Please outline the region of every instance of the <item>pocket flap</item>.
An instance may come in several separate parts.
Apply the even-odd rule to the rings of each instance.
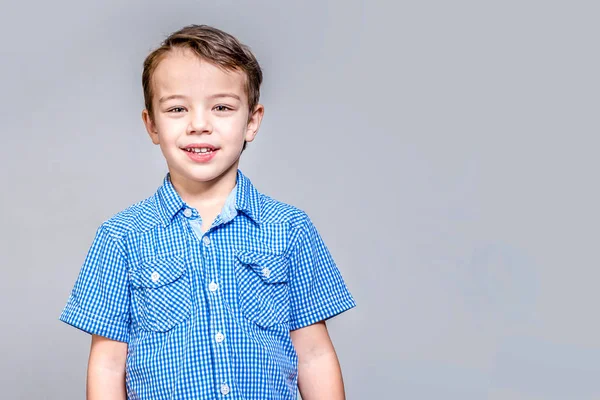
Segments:
[[[184,274],[186,263],[183,255],[163,257],[144,261],[139,268],[132,271],[131,275],[133,284],[138,287],[151,288],[157,288],[173,282],[180,278]]]
[[[266,282],[269,283],[283,283],[288,281],[288,260],[285,256],[274,254],[266,254],[242,250],[240,250],[235,254],[240,262],[250,268]]]

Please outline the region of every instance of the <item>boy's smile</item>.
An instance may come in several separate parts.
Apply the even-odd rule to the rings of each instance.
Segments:
[[[216,153],[219,149],[216,147],[206,143],[202,143],[200,144],[192,144],[185,147],[182,150],[186,151],[188,156],[193,161],[203,163],[211,161]]]
[[[207,184],[222,182],[235,183],[240,156],[244,143],[253,141],[258,130],[264,110],[259,104],[250,115],[246,90],[246,76],[239,70],[228,71],[200,58],[189,49],[177,48],[169,52],[159,63],[152,77],[153,99],[152,118],[148,109],[143,111],[143,119],[147,130],[153,142],[159,145],[167,162],[173,185],[192,190],[197,189]]]

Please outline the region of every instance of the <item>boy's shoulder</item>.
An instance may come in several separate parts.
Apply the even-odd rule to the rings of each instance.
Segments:
[[[310,222],[308,215],[301,209],[293,205],[280,201],[262,193],[259,193],[260,203],[261,223],[266,224],[288,224],[294,227],[298,227]]]
[[[150,230],[162,222],[158,204],[157,194],[156,193],[151,196],[131,205],[115,214],[111,217],[103,222],[102,227],[106,228],[113,236],[120,237],[125,236],[131,232],[142,232]]]

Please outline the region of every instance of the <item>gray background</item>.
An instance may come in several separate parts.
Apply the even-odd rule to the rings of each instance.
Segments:
[[[359,305],[329,324],[342,365],[349,399],[600,399],[600,323],[598,319],[598,202],[599,23],[597,2],[567,1],[310,1],[298,2],[252,1],[83,1],[57,0],[50,2],[3,2],[0,20],[1,142],[1,340],[0,375],[3,399],[83,399],[90,337],[57,321],[98,225],[121,209],[154,193],[167,169],[158,148],[151,146],[139,117],[143,105],[140,79],[142,58],[169,33],[189,23],[207,23],[229,31],[253,48],[265,72],[262,100],[267,112],[258,138],[243,156],[242,168],[260,190],[307,211],[323,235]]]

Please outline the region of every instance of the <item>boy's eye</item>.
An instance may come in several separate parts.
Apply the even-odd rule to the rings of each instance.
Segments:
[[[173,113],[178,113],[183,112],[186,110],[182,107],[174,107],[170,109],[169,108],[168,112]]]
[[[218,105],[213,108],[217,111],[227,111],[232,109],[224,105]]]

